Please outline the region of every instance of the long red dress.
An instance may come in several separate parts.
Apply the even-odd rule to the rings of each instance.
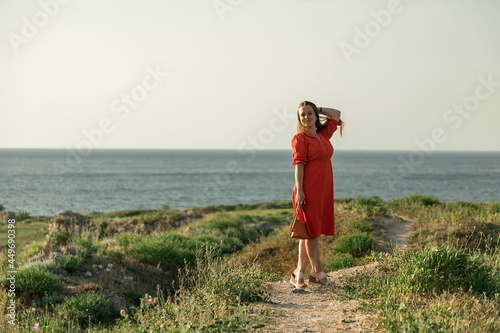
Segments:
[[[309,235],[312,237],[318,237],[322,234],[327,235],[334,235],[334,201],[333,174],[331,160],[333,153],[333,147],[329,140],[337,129],[340,123],[334,119],[327,117],[328,124],[326,128],[320,129],[317,132],[321,139],[318,139],[308,132],[299,132],[293,138],[291,143],[293,150],[293,165],[300,163],[305,164],[304,169],[303,186],[305,197],[305,203],[299,214],[299,219],[303,219],[306,223]],[[297,208],[296,197],[297,187],[296,183],[293,190],[293,200],[294,212]]]

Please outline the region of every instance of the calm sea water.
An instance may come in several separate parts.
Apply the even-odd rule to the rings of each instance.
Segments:
[[[149,209],[159,209],[164,204],[176,209],[211,205],[290,200],[294,181],[294,168],[291,162],[291,151],[269,151],[249,152],[214,150],[95,150],[83,157],[65,150],[16,150],[2,149],[0,153],[0,202],[6,210],[17,211],[24,210],[33,215],[54,215],[64,209],[86,212],[144,208]],[[485,202],[500,201],[500,152],[491,153],[453,152],[435,152],[429,155],[423,153],[398,151],[336,151],[333,158],[335,189],[335,197],[380,196],[384,201],[416,193],[435,196],[442,201],[453,201],[460,200]]]

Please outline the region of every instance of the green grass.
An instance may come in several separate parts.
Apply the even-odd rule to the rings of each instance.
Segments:
[[[70,239],[70,234],[69,232],[65,230],[61,230],[54,235],[52,239],[52,244],[57,247],[67,245],[67,244]]]
[[[262,283],[277,280],[277,274],[287,276],[296,264],[297,242],[289,237],[287,228],[292,216],[291,201],[281,202],[199,208],[192,210],[205,214],[204,218],[167,233],[147,235],[121,234],[113,239],[98,239],[96,234],[86,234],[74,240],[79,256],[88,258],[87,264],[105,264],[110,258],[116,261],[115,267],[134,272],[134,289],[118,290],[130,306],[130,313],[119,318],[119,314],[107,312],[102,307],[111,308],[103,300],[111,290],[117,291],[110,280],[100,283],[99,294],[85,294],[64,298],[63,282],[70,286],[79,276],[68,275],[63,279],[55,274],[63,268],[77,275],[81,263],[79,257],[69,256],[62,260],[20,266],[20,287],[16,284],[26,308],[36,307],[36,311],[19,312],[18,317],[21,326],[18,331],[31,331],[35,322],[46,332],[147,332],[157,330],[161,324],[164,330],[176,332],[189,331],[217,332],[224,331],[249,331],[262,327],[269,330],[270,312],[256,310],[253,303],[265,300]],[[336,237],[322,237],[321,248],[325,271],[337,270],[366,262],[378,261],[376,270],[347,276],[343,287],[326,290],[334,298],[360,300],[360,310],[378,314],[379,327],[391,332],[500,332],[500,203],[479,203],[460,201],[446,204],[428,196],[414,195],[388,202],[376,197],[336,200]],[[372,217],[381,214],[395,214],[417,220],[412,240],[416,251],[384,254],[371,251]],[[16,224],[17,244],[22,254],[39,252],[48,227],[48,218],[29,218]],[[160,211],[143,210],[88,214],[93,221],[136,218],[147,224],[162,216],[174,221],[181,213],[164,209]],[[164,271],[179,268],[172,285],[161,284],[153,294],[155,283],[135,285],[148,277],[141,274],[147,266],[139,262],[157,266],[147,271],[164,275]],[[249,227],[261,221],[268,221],[275,230],[269,233],[259,233]],[[0,308],[5,309],[7,298],[4,288],[0,292]],[[0,331],[10,329],[1,312]],[[5,225],[0,225],[0,240],[7,235]]]
[[[332,252],[348,253],[354,257],[359,257],[368,254],[372,247],[373,240],[371,236],[365,233],[358,233],[354,234],[349,234],[341,237],[337,240]]]
[[[477,253],[469,253],[462,249],[457,249],[444,246],[435,249],[427,248],[419,252],[405,254],[401,265],[398,267],[400,274],[394,277],[394,287],[398,288],[402,294],[424,294],[429,293],[440,294],[444,292],[470,292],[480,295],[485,295],[488,297],[494,297],[495,292],[500,292],[500,285],[492,275],[492,267],[486,264],[483,257]]]
[[[31,295],[43,295],[62,291],[63,281],[59,276],[53,274],[49,269],[41,267],[30,266],[17,271],[16,278],[16,290]],[[5,280],[1,283],[7,284]]]
[[[67,255],[58,260],[58,265],[65,270],[68,274],[72,275],[80,272],[82,268],[84,262],[84,258],[74,255]]]
[[[94,293],[87,293],[80,295],[71,297],[65,300],[63,303],[56,305],[55,310],[62,320],[75,320],[82,326],[86,326],[90,323],[98,323],[105,320],[109,316],[111,315],[109,300],[104,297]]]

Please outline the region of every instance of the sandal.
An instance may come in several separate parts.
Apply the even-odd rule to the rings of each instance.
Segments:
[[[303,272],[299,272],[296,277],[295,271],[291,274],[290,283],[293,285],[298,289],[302,289],[307,287],[307,283],[306,285],[305,282],[300,283],[299,281],[301,280],[304,281],[304,274]]]
[[[333,281],[329,281],[325,273],[322,271],[318,273],[311,271],[309,278],[309,283],[314,285],[325,286],[331,286],[335,285],[335,282]],[[322,282],[322,280],[326,280],[326,282]]]

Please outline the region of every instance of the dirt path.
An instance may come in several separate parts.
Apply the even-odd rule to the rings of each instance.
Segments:
[[[308,286],[305,290],[297,290],[287,281],[270,282],[266,286],[271,302],[264,307],[278,314],[277,322],[269,332],[377,332],[376,325],[376,314],[368,313],[358,310],[361,302],[357,300],[343,300],[335,293],[336,288]],[[410,230],[414,222],[393,216],[383,216],[374,218],[374,246],[381,251],[389,251],[396,248],[408,249]],[[363,266],[359,266],[328,273],[328,278],[336,283],[337,287],[341,287],[348,278],[361,271],[371,272],[376,269],[378,263],[373,263]]]

